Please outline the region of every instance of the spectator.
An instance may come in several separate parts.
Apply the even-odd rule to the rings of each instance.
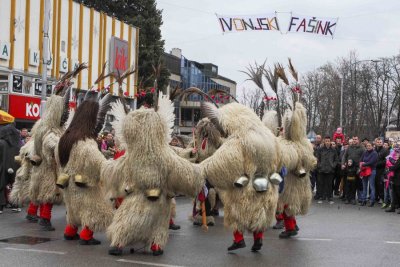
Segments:
[[[392,203],[390,209],[385,211],[392,212],[394,212],[396,208],[399,208],[400,200],[400,158],[399,158],[392,167],[389,168],[389,171],[393,171],[392,188]]]
[[[392,185],[394,172],[393,171],[389,171],[390,167],[394,166],[400,155],[400,149],[396,148],[391,153],[387,158],[386,161],[386,165],[384,179],[384,202],[382,206],[382,208],[387,208],[386,211],[389,212],[394,212],[394,207],[393,209],[391,204],[392,200]]]
[[[335,170],[334,178],[333,183],[333,191],[335,196],[339,196],[339,187],[341,180],[341,165],[339,160],[338,161]],[[338,157],[338,159],[340,159],[340,155],[342,150],[342,140],[341,138],[337,138],[335,142],[332,142],[332,148],[336,150]]]
[[[359,144],[359,140],[358,136],[353,136],[353,138],[349,140],[349,145],[351,143],[348,148],[344,154],[342,161],[342,169],[346,169],[346,164],[348,160],[352,160],[352,163],[356,165],[358,168],[360,161],[361,157],[365,150],[363,146]],[[358,176],[358,174],[356,178],[357,188],[357,195],[359,200],[361,200],[362,190],[362,183]]]
[[[378,156],[377,152],[373,148],[372,143],[368,142],[366,145],[366,150],[363,154],[360,160],[360,166],[361,170],[360,174],[360,178],[362,178],[363,189],[361,206],[365,206],[367,202],[368,184],[371,190],[369,207],[373,207],[375,202],[375,183],[376,169],[376,165],[378,160]]]
[[[368,138],[364,138],[362,141],[362,145],[363,145],[365,149],[368,143],[369,143],[369,139]]]
[[[22,128],[20,132],[20,144],[21,148],[25,143],[26,145],[26,140],[25,140],[28,135],[28,130],[26,128]]]
[[[25,144],[29,142],[31,140],[32,136],[33,135],[29,132],[25,138],[25,141],[24,139]]]
[[[105,138],[102,143],[101,148],[101,150],[104,156],[108,159],[113,158],[115,153],[115,147],[114,138],[112,134],[111,133],[107,133],[106,135],[105,133]]]
[[[341,195],[340,199],[345,200],[346,198],[346,189],[347,191],[346,183],[347,171],[340,168],[340,175],[341,179],[339,187],[339,191],[341,192]],[[345,153],[349,146],[348,143],[344,142],[343,145],[341,152],[340,150],[339,159],[339,163],[340,167],[341,167],[341,163]]]
[[[322,200],[327,199],[330,204],[334,203],[332,199],[332,184],[334,176],[336,166],[338,162],[338,156],[336,150],[331,147],[331,141],[329,136],[324,137],[324,144],[317,152],[317,169],[318,173],[317,180],[318,181],[317,188],[317,195],[321,196],[321,199],[317,202],[322,204]]]
[[[317,170],[313,170],[310,174],[311,174],[310,177],[312,190],[313,192],[316,187],[318,189],[318,183],[317,174]],[[321,145],[322,138],[321,135],[316,135],[316,138],[313,144],[314,155],[315,157],[317,156],[317,152]],[[317,190],[316,194],[314,198],[316,200],[320,199],[322,197],[319,195],[319,191]]]
[[[345,139],[345,137],[343,133],[342,134],[342,129],[340,126],[333,135],[333,142],[337,143],[336,140],[339,139],[341,140],[341,143],[343,143]]]
[[[356,204],[355,197],[357,187],[357,183],[356,178],[357,180],[357,174],[358,166],[354,164],[352,160],[351,159],[347,162],[345,171],[346,175],[346,200],[345,204],[350,204],[350,203],[354,205]]]
[[[383,148],[383,140],[378,138],[375,143],[375,151],[377,152],[378,156],[378,160],[376,166],[375,188],[376,190],[376,201],[379,201],[378,200],[383,202],[384,198],[384,172],[386,164],[386,158],[389,154],[389,152],[387,149]]]
[[[388,140],[387,142],[386,140],[383,144],[383,148],[389,151],[390,154],[390,148]]]

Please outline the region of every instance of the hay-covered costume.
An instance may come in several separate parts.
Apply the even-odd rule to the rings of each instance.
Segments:
[[[29,190],[29,197],[33,204],[40,206],[40,217],[39,224],[42,225],[43,230],[52,231],[54,230],[51,224],[51,214],[53,203],[60,203],[62,200],[62,194],[56,186],[57,170],[54,154],[55,149],[64,130],[63,126],[68,117],[69,91],[68,89],[64,97],[57,95],[53,95],[49,97],[46,103],[46,108],[42,118],[38,123],[33,139],[34,143],[33,156],[30,158],[33,165],[31,172],[31,176]]]
[[[64,239],[69,240],[80,239],[79,243],[82,245],[97,245],[101,242],[93,238],[93,231],[102,231],[111,223],[112,217],[112,207],[110,202],[105,200],[105,192],[100,183],[100,173],[101,167],[106,161],[106,159],[98,148],[96,140],[98,133],[102,129],[109,104],[112,95],[106,95],[103,99],[100,104],[92,100],[86,100],[81,103],[75,113],[70,125],[60,139],[58,146],[57,157],[57,161],[60,167],[60,173],[56,184],[63,189],[63,195],[67,213],[67,225],[64,232]],[[79,225],[82,229],[79,236],[77,234]]]
[[[128,113],[127,115],[123,114],[123,108],[118,108],[119,104],[114,105],[112,112],[119,123],[113,125],[116,131],[117,138],[126,144],[127,149],[125,155],[112,162],[108,162],[102,169],[102,179],[107,188],[114,194],[110,197],[126,196],[115,214],[112,222],[106,231],[111,243],[110,255],[122,255],[122,248],[132,243],[143,242],[147,248],[151,247],[154,255],[161,255],[167,241],[170,215],[171,199],[176,193],[182,193],[188,196],[194,196],[201,190],[204,180],[200,175],[200,171],[197,166],[178,156],[169,145],[171,129],[174,122],[173,107],[168,99],[161,97],[158,104],[158,110],[142,108]]]
[[[295,215],[306,215],[311,204],[312,196],[310,180],[309,178],[310,172],[315,166],[316,160],[313,154],[313,148],[306,136],[307,119],[305,109],[301,103],[297,102],[293,112],[289,111],[285,114],[283,121],[284,127],[284,136],[278,137],[282,152],[282,165],[286,167],[288,172],[285,178],[283,190],[279,197],[278,214],[277,220],[284,220],[285,231],[280,234],[280,238],[286,238],[297,234],[298,229],[297,224],[295,219]],[[273,123],[274,117],[277,122],[277,115],[275,111],[270,111],[263,119],[265,125],[275,130],[277,123]]]
[[[217,189],[224,205],[224,216],[225,224],[234,230],[234,243],[227,250],[232,250],[245,247],[243,236],[244,231],[252,231],[254,239],[253,251],[260,250],[262,245],[263,232],[270,226],[274,218],[278,197],[278,185],[281,179],[276,172],[280,169],[280,150],[276,139],[269,129],[265,127],[254,112],[241,104],[234,103],[228,104],[218,109],[208,103],[202,103],[203,115],[207,116],[227,138],[219,149],[210,157],[206,159],[200,164],[203,174]]]

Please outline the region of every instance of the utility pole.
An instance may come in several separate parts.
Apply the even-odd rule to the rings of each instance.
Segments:
[[[46,100],[47,86],[47,70],[49,54],[49,34],[48,36],[49,28],[50,15],[51,5],[50,0],[44,0],[44,14],[43,39],[43,48],[42,69],[42,83],[41,100],[40,117],[42,117],[44,113],[45,109]]]
[[[340,103],[340,126],[343,130],[343,97],[344,81],[344,74],[341,78],[341,86]]]

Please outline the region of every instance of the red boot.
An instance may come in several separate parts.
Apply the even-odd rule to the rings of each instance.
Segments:
[[[287,216],[285,212],[283,213],[284,219],[285,231],[280,234],[279,237],[280,238],[289,238],[298,234],[298,232],[296,229],[296,221],[294,216]]]

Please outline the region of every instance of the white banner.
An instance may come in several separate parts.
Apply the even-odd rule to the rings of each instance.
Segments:
[[[254,31],[280,31],[278,22],[275,12],[270,14],[256,15],[235,16],[227,15],[217,15],[220,25],[222,29],[223,33],[235,32]]]
[[[312,17],[294,14],[293,13],[289,25],[288,32],[304,33],[308,33],[325,36],[333,37],[337,24],[338,18],[330,18]]]

